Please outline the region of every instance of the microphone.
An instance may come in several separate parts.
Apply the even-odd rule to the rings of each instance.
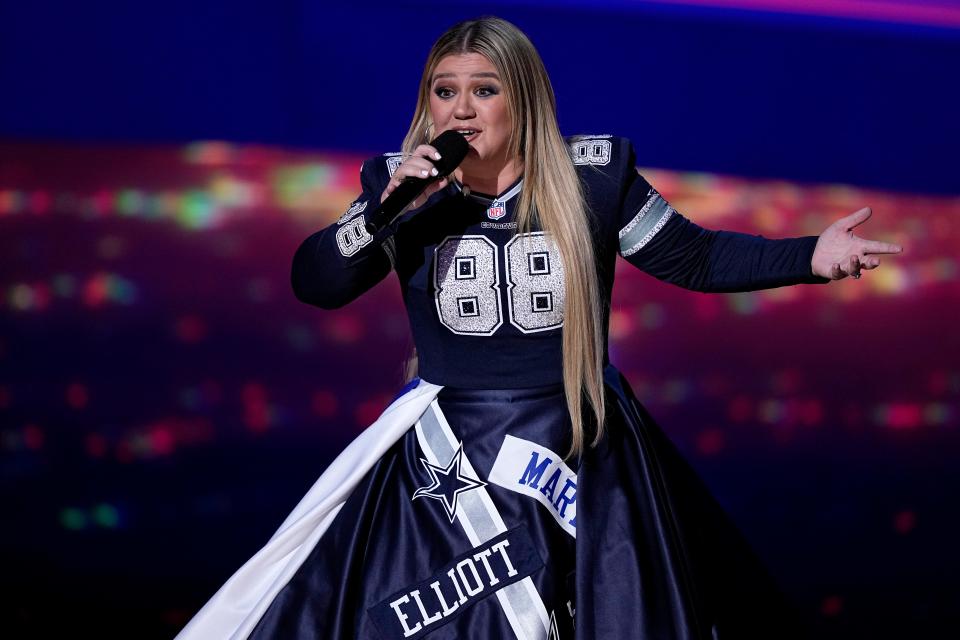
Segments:
[[[431,182],[439,180],[448,175],[463,161],[470,148],[463,135],[449,129],[438,136],[430,144],[442,155],[440,160],[431,160],[438,171],[438,175],[425,178],[408,177],[378,206],[365,226],[368,233],[372,235],[390,224],[404,212],[408,205],[421,195]]]

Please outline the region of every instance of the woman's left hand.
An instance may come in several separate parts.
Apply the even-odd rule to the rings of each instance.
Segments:
[[[814,275],[833,280],[839,280],[849,276],[859,278],[863,269],[870,270],[880,266],[879,254],[896,254],[902,252],[902,247],[895,244],[863,239],[853,234],[853,229],[870,218],[873,213],[868,206],[832,223],[819,237],[811,261],[811,267]]]

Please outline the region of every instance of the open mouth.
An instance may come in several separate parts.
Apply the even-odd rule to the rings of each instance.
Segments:
[[[473,140],[481,132],[475,129],[456,129],[455,131],[463,136],[468,142]]]

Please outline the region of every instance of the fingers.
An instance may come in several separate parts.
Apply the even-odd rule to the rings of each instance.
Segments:
[[[834,263],[831,268],[830,279],[839,280],[850,276],[858,280],[861,275],[861,270],[865,268],[870,269],[874,268],[879,265],[879,259],[875,257],[862,263],[859,255],[851,255],[839,263]]]
[[[414,156],[419,156],[433,160],[441,160],[441,154],[433,146],[426,144],[421,144],[414,151]]]
[[[872,209],[869,207],[865,207],[839,220],[835,224],[840,225],[847,231],[851,230],[869,219],[872,215]]]
[[[399,185],[409,178],[417,178],[422,179],[438,176],[438,171],[426,154],[439,155],[430,145],[420,145],[416,151],[423,151],[423,155],[418,153],[407,158],[396,170],[388,183],[381,196],[381,202],[387,198]]]
[[[850,257],[848,261],[847,274],[858,280],[861,276],[860,272],[861,266],[859,256],[855,255]]]
[[[862,253],[866,255],[871,254],[894,254],[903,252],[903,247],[896,244],[877,241],[864,240]]]

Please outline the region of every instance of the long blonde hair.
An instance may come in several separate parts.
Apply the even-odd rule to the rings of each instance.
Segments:
[[[440,60],[449,55],[477,53],[487,58],[497,70],[502,82],[513,129],[509,143],[510,157],[522,159],[524,185],[517,208],[518,233],[529,231],[535,220],[556,246],[564,268],[565,282],[564,324],[562,330],[563,381],[566,401],[572,422],[571,456],[580,455],[585,442],[584,398],[588,404],[596,424],[594,444],[603,433],[604,400],[602,378],[604,347],[600,324],[601,306],[596,264],[584,196],[566,144],[558,128],[554,92],[540,56],[526,35],[509,22],[494,16],[458,23],[441,36],[430,51],[421,80],[415,113],[402,150],[407,154],[432,138],[434,132],[429,107],[432,76]]]

